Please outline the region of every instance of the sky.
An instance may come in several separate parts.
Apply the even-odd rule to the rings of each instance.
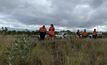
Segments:
[[[78,29],[84,29],[93,30],[95,28],[99,31],[107,31],[107,0],[0,0],[0,27],[5,27],[19,29],[25,29],[34,30],[38,30],[40,26],[45,25],[48,29],[50,24],[54,24],[57,31],[58,30],[69,30],[74,31]]]

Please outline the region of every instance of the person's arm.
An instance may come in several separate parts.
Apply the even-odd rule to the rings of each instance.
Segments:
[[[46,33],[48,33],[47,29],[45,27]]]
[[[41,32],[41,28],[40,27],[39,32]]]
[[[55,28],[53,28],[53,31],[55,31]]]
[[[52,28],[49,28],[49,32],[51,29]]]
[[[46,31],[47,33],[47,29],[45,27]]]

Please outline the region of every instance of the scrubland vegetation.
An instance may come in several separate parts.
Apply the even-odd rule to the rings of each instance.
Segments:
[[[72,37],[68,39],[59,39],[51,40],[47,39],[43,41],[39,41],[38,38],[31,36],[23,35],[19,36],[5,35],[1,35],[0,38],[0,65],[107,65],[107,39],[80,39],[73,37]]]

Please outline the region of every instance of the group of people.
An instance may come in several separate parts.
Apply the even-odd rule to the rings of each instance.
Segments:
[[[89,34],[86,30],[85,28],[83,32],[80,32],[78,29],[77,33],[76,33],[79,38],[86,38],[90,35]],[[97,32],[95,28],[93,32],[92,31],[92,36],[93,38],[97,38]]]
[[[45,26],[44,24],[42,27],[41,26],[39,30],[40,40],[44,40],[47,33],[49,37],[49,38],[53,40],[55,37],[55,28],[53,24],[51,24],[48,31]],[[76,35],[80,38],[86,38],[90,35],[89,34],[86,30],[85,28],[83,32],[80,32],[80,30],[77,30]],[[95,38],[97,38],[97,32],[95,28],[92,34],[92,37]]]
[[[44,24],[41,28],[40,26],[39,32],[40,36],[40,40],[44,40],[47,33],[48,35],[50,38],[50,39],[54,39],[55,37],[55,28],[53,24],[51,24],[49,30],[47,30]]]

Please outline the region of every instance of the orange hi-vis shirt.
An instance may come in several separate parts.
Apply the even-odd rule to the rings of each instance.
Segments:
[[[93,35],[97,35],[97,32],[93,32]]]
[[[55,28],[54,27],[50,27],[49,30],[50,31],[55,31]]]
[[[82,35],[83,36],[88,36],[88,33],[87,32],[83,32]]]
[[[48,34],[51,36],[55,36],[55,28],[54,27],[50,27],[49,30]]]
[[[41,27],[39,31],[40,32],[46,32],[47,31],[46,28]]]

